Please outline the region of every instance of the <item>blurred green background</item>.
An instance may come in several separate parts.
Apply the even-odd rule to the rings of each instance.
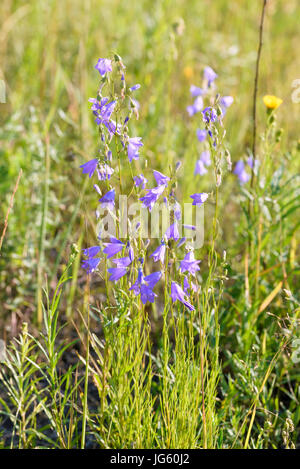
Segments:
[[[7,104],[0,104],[0,230],[20,167],[23,173],[16,196],[0,258],[0,318],[10,318],[6,330],[13,331],[20,319],[33,317],[43,284],[53,286],[74,242],[93,240],[95,198],[92,187],[86,184],[78,167],[85,161],[94,157],[97,146],[97,131],[89,107],[88,98],[96,95],[99,74],[93,69],[98,57],[107,57],[116,52],[122,57],[127,68],[127,83],[143,85],[136,96],[140,103],[140,119],[131,126],[131,134],[141,136],[144,142],[143,158],[148,160],[148,166],[167,171],[168,161],[184,160],[181,183],[183,195],[209,187],[209,179],[194,179],[193,172],[198,150],[194,131],[200,123],[187,117],[186,106],[191,103],[189,88],[191,84],[200,85],[203,67],[209,64],[218,74],[218,91],[224,95],[232,95],[235,100],[226,117],[227,136],[233,162],[244,156],[251,143],[251,118],[254,70],[258,38],[258,28],[262,2],[241,0],[178,0],[174,1],[134,0],[127,2],[115,0],[78,0],[20,1],[7,0],[0,5],[0,77],[6,84]],[[269,0],[267,11],[258,98],[259,123],[265,122],[265,110],[261,99],[264,94],[274,94],[284,99],[278,115],[280,124],[284,129],[283,146],[288,152],[290,140],[298,139],[299,104],[291,102],[292,82],[300,77],[299,34],[300,3],[296,0]],[[227,208],[223,223],[223,239],[235,238],[234,222],[239,212],[239,203],[235,198],[237,187],[235,176],[226,174],[222,190],[222,202]],[[70,293],[67,307],[70,312],[73,308],[73,298],[85,287],[79,271]],[[299,162],[291,161],[291,173],[299,172]]]

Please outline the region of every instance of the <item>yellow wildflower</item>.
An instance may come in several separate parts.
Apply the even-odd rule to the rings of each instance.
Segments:
[[[188,79],[188,80],[193,78],[194,74],[193,68],[189,66],[186,66],[185,68],[184,66],[183,73],[186,79]]]
[[[263,101],[265,105],[268,109],[276,109],[280,106],[283,101],[283,100],[275,96],[271,95],[266,95],[263,97]]]

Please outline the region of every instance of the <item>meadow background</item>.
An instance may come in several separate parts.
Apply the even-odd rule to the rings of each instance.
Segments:
[[[191,102],[189,90],[191,84],[200,85],[203,66],[210,65],[218,74],[218,88],[225,95],[233,95],[234,103],[226,115],[227,138],[233,163],[245,155],[252,142],[252,98],[261,1],[190,0],[86,1],[6,1],[0,4],[0,77],[6,84],[7,103],[0,105],[0,233],[20,167],[23,171],[16,194],[0,256],[0,338],[7,341],[19,333],[22,323],[26,320],[35,336],[41,327],[43,289],[52,293],[69,258],[72,242],[81,247],[93,244],[95,196],[79,168],[80,164],[93,158],[97,149],[97,132],[87,99],[95,95],[99,75],[93,68],[98,59],[118,52],[126,65],[128,83],[142,85],[138,95],[141,117],[131,126],[132,134],[142,136],[144,144],[143,156],[158,170],[167,173],[170,162],[180,159],[185,163],[180,178],[183,199],[192,193],[209,190],[209,178],[193,178],[194,166],[197,159],[196,120],[188,117],[186,107]],[[266,93],[282,97],[283,103],[278,110],[278,127],[283,129],[280,147],[274,153],[274,168],[283,165],[283,185],[291,199],[285,225],[270,235],[273,213],[261,212],[266,220],[261,270],[267,271],[260,284],[260,304],[282,280],[283,263],[294,300],[287,300],[287,294],[281,291],[267,310],[274,314],[275,320],[264,313],[254,325],[252,311],[247,315],[244,300],[244,253],[247,237],[247,229],[241,204],[240,186],[234,173],[224,174],[220,204],[218,251],[226,250],[230,266],[220,325],[220,343],[224,375],[220,380],[224,393],[218,396],[226,424],[218,444],[228,446],[235,440],[240,421],[249,407],[274,355],[278,350],[279,335],[289,328],[285,317],[297,319],[299,315],[299,274],[298,255],[299,183],[287,181],[299,173],[299,104],[292,102],[292,82],[300,77],[299,34],[300,4],[295,0],[270,0],[267,8],[258,92],[258,137],[264,129],[267,113],[261,97]],[[289,350],[284,350],[270,379],[271,383],[262,398],[260,420],[254,424],[256,437],[250,445],[263,447],[284,445],[282,435],[289,417],[299,431],[299,366],[292,363]],[[61,334],[67,340],[76,337],[74,324],[84,333],[79,311],[83,313],[87,288],[86,275],[79,267],[79,257],[72,267],[72,280],[65,286],[60,305],[60,322],[68,324]],[[101,299],[101,285],[93,279],[89,302],[97,305]],[[102,333],[96,313],[91,319],[91,329]],[[73,350],[66,361],[73,364],[78,360]],[[298,432],[294,431],[291,438],[297,444]],[[294,323],[292,337],[300,333]]]

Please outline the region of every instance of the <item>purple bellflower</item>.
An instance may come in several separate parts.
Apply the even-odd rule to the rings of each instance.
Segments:
[[[109,180],[114,172],[113,168],[106,164],[101,164],[99,168],[97,170],[98,179],[101,180]]]
[[[167,185],[170,180],[170,178],[164,175],[160,172],[156,170],[154,170],[153,173],[154,176],[158,186],[163,185]]]
[[[184,286],[183,290],[185,294],[189,296],[188,291],[190,287],[189,283],[186,276],[185,278],[184,276]]]
[[[206,193],[196,193],[190,196],[193,200],[192,206],[193,205],[201,205],[207,200],[208,196],[208,194]]]
[[[137,85],[134,85],[128,89],[131,91],[134,91],[140,89],[141,85],[139,84],[135,84]]]
[[[234,100],[235,99],[231,96],[224,96],[220,99],[220,103],[221,107],[226,109],[231,106]]]
[[[134,258],[134,251],[132,247],[128,241],[126,247],[128,251],[128,256],[130,260],[130,262],[133,262]]]
[[[257,159],[254,160],[252,155],[248,157],[247,162],[248,166],[252,169],[256,170],[259,166],[259,160]]]
[[[203,121],[208,124],[208,123],[213,122],[215,122],[217,119],[218,118],[217,113],[215,109],[209,106],[210,107],[207,107],[202,111]]]
[[[146,195],[140,198],[140,199],[143,203],[144,208],[145,207],[150,209],[148,210],[151,211],[154,205],[158,199],[162,194],[164,191],[166,187],[165,185],[161,185],[152,189],[148,189],[145,191],[147,191]]]
[[[204,75],[205,81],[206,79],[208,83],[208,87],[212,86],[211,85],[218,76],[212,68],[208,66],[207,65],[204,69]]]
[[[85,269],[88,274],[94,272],[98,265],[101,259],[95,257],[101,250],[102,249],[98,246],[93,246],[89,248],[83,249],[83,253],[87,258],[88,259],[82,261],[81,267]]]
[[[81,267],[86,270],[87,274],[93,273],[96,269],[101,259],[99,258],[89,258],[87,259],[82,261]]]
[[[128,138],[128,143],[127,150],[129,162],[131,163],[133,159],[139,159],[139,148],[143,146],[143,144],[141,141],[141,137],[134,137],[132,138]]]
[[[200,269],[199,265],[201,261],[199,261],[195,260],[194,253],[192,252],[188,252],[183,259],[180,264],[180,269],[182,273],[187,272],[188,272],[192,275],[195,276],[197,271],[201,270]]]
[[[98,115],[101,120],[101,121],[106,122],[104,121],[109,121],[114,110],[116,103],[116,101],[111,101],[111,102],[104,105],[100,107],[100,112]]]
[[[97,115],[97,111],[101,110],[102,107],[107,103],[109,99],[106,97],[104,97],[99,100],[95,98],[89,98],[89,100],[88,101],[92,103],[91,109],[95,115]]]
[[[122,268],[128,267],[131,263],[133,261],[131,261],[129,256],[120,258],[117,259],[113,259],[112,261],[116,266],[116,267],[120,268],[124,267]]]
[[[110,274],[109,280],[112,281],[116,282],[117,281],[127,273],[127,268],[125,267],[117,267],[115,268],[109,268],[107,269]]]
[[[164,263],[166,247],[164,240],[161,243],[150,256],[151,257],[153,257],[154,262],[161,261],[159,262]]]
[[[205,90],[204,90],[201,88],[194,85],[191,85],[190,90],[191,95],[194,97],[203,96],[201,95],[205,94]]]
[[[89,258],[94,258],[101,250],[102,249],[98,246],[92,246],[92,247],[81,250],[83,251],[83,255]]]
[[[207,173],[207,169],[206,169],[204,164],[202,160],[201,159],[197,160],[195,167],[194,174],[195,175],[200,174],[198,175],[203,175]]]
[[[115,204],[115,190],[113,187],[113,189],[107,192],[99,201],[102,205],[103,207],[107,207],[108,208],[113,209],[113,208]]]
[[[200,156],[200,160],[205,164],[203,165],[209,166],[211,165],[210,152],[207,150],[206,150],[202,152]]]
[[[206,138],[207,134],[207,131],[204,129],[197,129],[196,134],[199,141],[199,142],[203,142]]]
[[[191,281],[189,285],[189,280],[188,282],[187,277],[185,277],[184,280],[184,292],[189,296],[191,295],[188,292],[188,290],[191,290],[196,293],[198,290],[198,289],[197,285],[193,282]]]
[[[236,174],[241,184],[242,185],[248,182],[250,178],[250,176],[246,171],[244,162],[241,160],[240,160],[235,164],[234,174]]]
[[[155,272],[145,277],[144,277],[143,273],[142,268],[139,268],[138,275],[136,282],[132,286],[129,290],[132,290],[136,296],[141,295],[141,300],[144,305],[148,301],[152,303],[157,295],[153,291],[154,287],[159,280],[161,276],[161,272]]]
[[[129,242],[127,242],[126,247],[126,248],[128,251],[128,256],[119,258],[117,259],[113,259],[112,261],[116,266],[118,268],[123,268],[127,267],[133,262],[134,258],[134,252]]]
[[[154,288],[154,287],[160,279],[162,275],[163,274],[159,271],[155,272],[154,272],[146,276],[144,279],[147,283],[149,287]]]
[[[198,96],[195,100],[193,104],[188,106],[187,107],[186,109],[190,117],[199,112],[203,109],[203,100],[202,96]]]
[[[97,125],[104,124],[111,135],[120,132],[120,124],[117,128],[115,121],[111,120],[111,116],[114,110],[117,101],[111,101],[109,104],[107,98],[102,98],[100,102],[94,98],[90,98],[89,101],[92,102],[92,108],[93,113],[96,117],[95,121]]]
[[[105,247],[103,250],[103,253],[106,254],[108,259],[112,257],[118,253],[123,249],[124,245],[121,241],[116,238],[112,236],[110,238],[110,243],[104,243]]]
[[[194,225],[183,224],[183,226],[184,228],[189,230],[196,231],[196,226]]]
[[[134,179],[134,183],[137,187],[141,186],[142,189],[145,189],[146,184],[148,181],[143,175],[143,174],[138,175],[140,176],[136,176],[132,179]]]
[[[169,239],[173,239],[176,241],[180,238],[178,228],[177,222],[175,221],[166,231],[165,235],[169,241]]]
[[[191,311],[195,310],[195,309],[186,299],[186,295],[180,286],[176,282],[172,282],[171,287],[171,296],[170,294],[173,303],[174,302],[177,300],[178,300],[182,303]]]
[[[182,216],[181,207],[179,203],[175,200],[173,207],[174,213],[175,218],[178,220],[180,220]]]
[[[139,108],[140,110],[140,105],[139,101],[133,98],[131,98],[131,101],[138,112]]]
[[[89,174],[89,179],[92,176],[97,168],[98,163],[98,159],[97,158],[87,162],[80,166],[81,169],[82,167],[82,173],[85,174]]]
[[[111,60],[103,58],[99,58],[97,64],[95,65],[95,69],[99,71],[100,74],[103,78],[107,72],[111,72],[112,71],[112,67]]]

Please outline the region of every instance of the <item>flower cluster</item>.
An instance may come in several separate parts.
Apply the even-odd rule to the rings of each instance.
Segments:
[[[210,150],[211,143],[215,148],[217,144],[216,139],[217,132],[215,131],[215,127],[218,122],[222,124],[222,120],[225,115],[227,110],[233,103],[233,96],[219,96],[215,100],[214,93],[216,87],[215,82],[218,76],[214,70],[210,67],[205,67],[203,74],[203,82],[201,87],[193,85],[190,88],[190,93],[193,98],[195,98],[193,104],[187,107],[187,112],[191,117],[200,112],[202,119],[202,128],[197,128],[196,133],[197,139],[204,148],[202,150],[199,157],[196,162],[194,171],[194,175],[198,175],[202,176],[209,172],[207,168],[211,165]],[[204,103],[206,97],[210,101],[207,107]],[[206,141],[208,137],[210,141]]]
[[[149,181],[140,171],[135,175],[135,161],[139,159],[143,145],[141,137],[129,135],[128,123],[133,115],[138,116],[139,103],[131,95],[141,87],[137,84],[127,88],[125,76],[125,67],[120,57],[116,55],[113,60],[100,58],[94,68],[100,73],[100,83],[97,97],[89,99],[95,122],[99,129],[100,145],[98,155],[81,165],[82,172],[91,178],[96,177],[99,182],[92,185],[99,195],[99,204],[110,211],[115,208],[117,186],[113,185],[117,180],[121,189],[121,171],[124,164],[131,165],[132,185],[142,206],[151,212],[153,208],[160,198],[173,212],[172,221],[158,245],[147,254],[151,242],[138,242],[129,235],[125,241],[111,235],[108,242],[98,235],[98,245],[84,249],[82,266],[89,275],[100,268],[101,263],[105,258],[105,266],[111,282],[123,282],[134,296],[139,297],[144,306],[147,302],[153,303],[157,294],[153,290],[161,279],[165,279],[165,289],[173,303],[178,301],[191,311],[195,309],[192,303],[192,298],[199,290],[197,275],[200,269],[200,260],[196,260],[192,246],[186,245],[186,239],[179,236],[178,221],[182,218],[181,208],[175,193],[177,173],[181,165],[179,161],[168,177],[157,170],[153,170],[153,178],[156,184],[149,187]],[[211,164],[212,149],[216,146],[217,136],[216,125],[220,123],[233,100],[230,96],[218,97],[215,101],[211,99],[217,75],[211,67],[204,68],[203,87],[192,85],[190,91],[195,102],[186,109],[190,116],[200,113],[202,125],[197,131],[197,139],[204,146],[196,163],[195,174],[204,175]],[[201,191],[190,195],[194,206],[203,205],[210,195]],[[187,250],[180,261],[176,260],[182,246]],[[159,264],[159,268],[149,274],[150,263]],[[183,225],[185,229],[196,230],[194,225]],[[177,262],[179,267],[173,269]],[[208,100],[208,105],[203,104]]]
[[[249,181],[251,177],[248,171],[247,171],[247,166],[249,167],[249,168],[255,172],[257,171],[259,165],[259,161],[255,159],[255,161],[252,156],[249,156],[246,163],[248,164],[246,166],[243,160],[239,160],[236,164],[233,172],[238,178],[241,185],[245,184]]]

